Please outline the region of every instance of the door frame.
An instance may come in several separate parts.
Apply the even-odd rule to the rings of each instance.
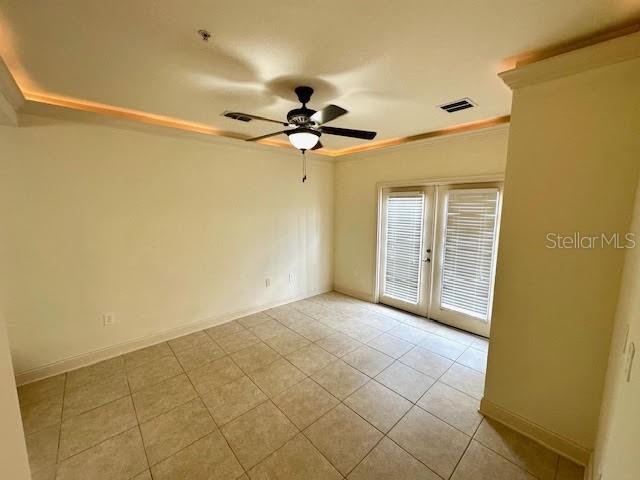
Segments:
[[[420,178],[421,179],[378,182],[376,184],[376,224],[375,237],[376,245],[375,254],[372,260],[372,267],[373,277],[372,286],[373,288],[372,303],[380,303],[379,293],[380,283],[380,271],[382,260],[382,234],[383,221],[382,217],[383,211],[383,190],[390,188],[400,188],[423,187],[451,184],[471,184],[497,182],[504,182],[504,173],[497,173],[495,174],[468,176],[446,177]],[[433,229],[432,235],[435,235],[435,229]]]

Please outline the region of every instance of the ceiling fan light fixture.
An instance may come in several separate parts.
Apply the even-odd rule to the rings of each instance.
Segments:
[[[290,142],[296,149],[303,150],[309,150],[316,146],[319,140],[320,132],[311,129],[305,128],[299,128],[287,133]]]

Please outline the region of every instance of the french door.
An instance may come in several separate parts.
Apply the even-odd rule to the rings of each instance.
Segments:
[[[383,190],[382,198],[379,270],[379,298],[380,302],[484,336],[489,335],[502,185],[495,183],[479,184],[457,184]]]

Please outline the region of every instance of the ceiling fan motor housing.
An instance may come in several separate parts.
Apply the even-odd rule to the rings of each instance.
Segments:
[[[301,125],[299,126],[307,125],[311,123],[310,118],[316,111],[305,107],[290,110],[287,115],[287,119],[290,124]]]

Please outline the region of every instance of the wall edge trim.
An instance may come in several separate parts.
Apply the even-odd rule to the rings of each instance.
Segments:
[[[238,310],[195,321],[115,344],[110,346],[76,355],[52,362],[48,364],[15,373],[16,383],[19,386],[84,367],[105,360],[142,348],[166,341],[201,330],[229,322],[236,319],[288,303],[308,298],[313,296],[332,291],[332,287],[328,286],[310,291],[281,301],[271,302],[248,309]]]
[[[502,72],[498,76],[512,89],[517,89],[598,68],[634,59],[640,57],[640,32],[635,32],[627,35],[615,38],[540,60],[536,62],[519,66],[513,69]]]
[[[582,446],[515,413],[503,407],[492,402],[484,397],[481,402],[479,410],[481,414],[510,428],[564,457],[584,466],[588,464],[592,451]]]

